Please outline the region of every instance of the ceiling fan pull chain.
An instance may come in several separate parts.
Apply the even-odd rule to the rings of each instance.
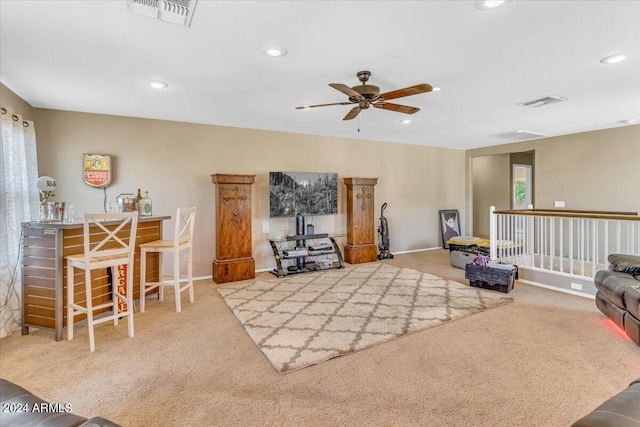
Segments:
[[[357,132],[360,132],[360,117],[358,117],[358,127]]]

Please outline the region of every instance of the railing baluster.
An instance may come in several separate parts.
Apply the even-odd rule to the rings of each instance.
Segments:
[[[535,242],[533,242],[533,265],[536,266],[538,265],[538,260],[536,256],[536,254],[540,253],[540,217],[538,216],[533,219],[535,238]]]
[[[550,264],[549,268],[553,271],[554,270],[555,256],[555,218],[551,217],[549,218],[550,222],[549,237],[550,246],[549,250],[550,254]]]
[[[529,222],[530,230],[528,231],[527,236],[532,236],[529,240],[529,248],[528,253],[532,256],[534,256],[535,252],[535,233],[536,229],[535,224],[535,218],[531,217],[533,218],[529,218]],[[529,234],[529,231],[530,231],[531,234]],[[534,264],[533,262],[532,265]]]
[[[564,257],[563,246],[564,240],[563,225],[564,219],[560,217],[559,228],[559,237],[560,241],[559,242],[560,246],[559,251],[559,271],[562,272],[564,271]]]
[[[489,246],[490,254],[490,258],[495,261],[497,252],[496,251],[497,240],[496,231],[497,223],[496,225],[497,217],[495,213],[495,206],[491,206],[490,209],[490,248]]]
[[[545,261],[544,263],[544,258],[546,254],[546,217],[541,217],[541,238],[540,259],[540,268],[544,269]]]
[[[498,216],[498,242],[501,242],[503,238],[503,215]],[[498,260],[502,259],[502,249],[499,244],[497,244],[498,248]]]
[[[569,263],[570,274],[573,274],[574,270],[574,237],[573,239],[574,231],[574,222],[573,218],[570,218],[569,221],[569,255],[569,259],[570,265]]]
[[[597,224],[597,220],[593,219],[592,222],[592,273],[592,277],[595,277],[596,271],[596,264],[598,259],[597,252],[597,232],[596,234],[597,228],[596,230]]]
[[[515,222],[515,215],[510,215],[510,222],[509,220],[510,228],[510,235],[511,239],[509,239],[513,242],[509,251],[509,257],[512,258],[514,257],[515,245],[516,238],[515,233],[516,233]]]
[[[580,249],[581,275],[584,276],[584,272],[585,256],[584,252],[585,252],[584,248],[585,244],[585,233],[584,220],[582,217],[580,220],[580,232],[579,236],[580,244]]]
[[[518,237],[518,243],[519,245],[516,258],[516,264],[518,265],[522,264],[524,254],[523,253],[525,243],[524,240],[525,233],[524,224],[524,218],[525,217],[521,216],[517,218],[518,223],[518,227],[520,235],[516,237]]]
[[[604,248],[603,261],[605,268],[608,268],[609,243],[609,221],[605,219],[604,224],[604,229],[603,233],[604,233],[603,239],[604,237],[604,242],[603,246]]]
[[[583,275],[584,275],[588,268],[588,264],[590,260],[589,256],[590,254],[590,228],[589,226],[590,220],[586,219],[584,220],[585,226],[584,246],[585,254],[584,258],[585,262],[585,271],[583,271]]]

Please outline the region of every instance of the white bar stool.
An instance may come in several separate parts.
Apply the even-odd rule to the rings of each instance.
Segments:
[[[189,291],[189,302],[193,304],[194,300],[192,263],[192,248],[193,234],[196,212],[196,207],[189,208],[177,208],[176,219],[174,236],[173,240],[158,240],[141,244],[140,247],[141,252],[140,275],[140,311],[145,312],[145,300],[147,292],[155,288],[159,288],[159,300],[163,302],[163,288],[166,286],[174,286],[176,312],[181,312],[181,292],[188,289]],[[147,282],[146,277],[146,258],[148,252],[155,252],[159,253],[159,282]],[[162,257],[164,252],[173,252],[173,282],[162,282]],[[186,250],[187,278],[187,284],[180,288],[180,253]]]
[[[67,262],[67,324],[68,340],[73,339],[74,327],[74,319],[76,315],[86,314],[89,333],[89,339],[90,351],[95,351],[94,325],[112,320],[116,326],[119,318],[127,317],[128,323],[128,337],[134,337],[133,315],[134,311],[133,284],[133,274],[135,242],[138,219],[138,212],[124,213],[84,214],[84,250],[82,254],[72,255],[65,257]],[[104,269],[108,267],[112,267],[112,301],[93,306],[93,298],[91,272],[97,269]],[[85,273],[86,304],[83,306],[75,302],[75,287],[74,278],[75,268],[83,269]],[[118,266],[127,266],[126,283],[126,289],[124,293],[118,290],[117,279]],[[108,307],[112,307],[112,314],[95,319],[94,312]],[[122,302],[127,308],[120,307]]]

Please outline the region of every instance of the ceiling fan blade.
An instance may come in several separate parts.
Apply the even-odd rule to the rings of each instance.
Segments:
[[[357,106],[355,107],[347,113],[347,115],[342,119],[345,120],[349,120],[353,119],[359,114],[361,110],[359,107],[360,106]]]
[[[329,86],[335,89],[340,91],[345,94],[351,98],[357,98],[358,100],[363,99],[363,96],[354,90],[347,86],[343,84],[335,83],[330,83]]]
[[[350,102],[344,101],[346,102],[331,103],[323,104],[311,105],[307,105],[295,107],[295,109],[308,109],[318,107],[330,106],[337,105],[350,105],[354,103]]]
[[[413,114],[419,111],[421,109],[414,107],[406,106],[392,103],[384,102],[373,104],[374,107],[398,112],[408,114]]]
[[[379,95],[379,98],[383,98],[387,100],[419,94],[432,91],[433,87],[428,84],[421,84],[385,93]]]

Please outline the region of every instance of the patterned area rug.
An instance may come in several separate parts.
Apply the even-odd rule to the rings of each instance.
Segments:
[[[393,267],[380,262],[356,267],[289,276],[285,278],[219,287],[218,292],[256,344],[279,373],[287,373],[384,342],[407,334],[425,329],[509,302],[513,299],[497,292],[475,288],[411,269]]]

